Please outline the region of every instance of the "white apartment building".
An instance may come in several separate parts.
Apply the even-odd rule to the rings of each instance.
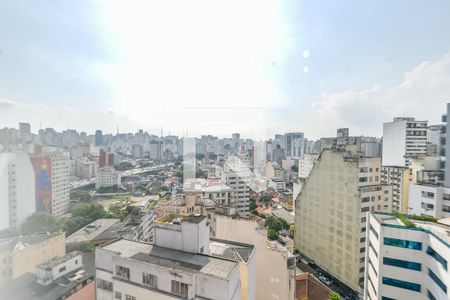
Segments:
[[[390,166],[409,166],[409,156],[426,155],[427,134],[428,126],[426,121],[417,121],[413,118],[396,117],[392,122],[383,123],[383,144],[382,157],[383,165]]]
[[[242,162],[238,159],[234,157],[227,160],[222,168],[216,168],[216,176],[220,179],[222,183],[228,186],[234,190],[235,204],[236,210],[239,215],[244,216],[248,215],[249,209],[249,201],[250,197],[249,192],[249,183],[251,172],[249,168]]]
[[[286,183],[284,180],[279,178],[274,177],[269,180],[269,186],[273,188],[276,191],[282,191],[286,190]]]
[[[438,125],[430,125],[428,128],[428,132],[427,141],[432,144],[437,146],[438,150],[441,144],[440,139],[445,125],[440,124]]]
[[[448,262],[450,258],[450,227],[444,224],[411,220],[416,227],[408,227],[400,220],[390,214],[370,213],[367,219],[367,232],[365,285],[364,300],[387,299],[403,299],[414,300],[425,299],[438,300],[450,299],[450,295],[447,290],[450,285],[450,275],[448,271]]]
[[[18,228],[26,218],[35,212],[35,179],[33,166],[28,155],[22,152],[17,152],[13,153],[0,153],[0,230],[8,228]]]
[[[95,187],[97,189],[104,187],[108,187],[119,186],[121,185],[121,175],[120,171],[115,170],[113,166],[106,166],[108,167],[103,167],[98,169],[96,176],[96,180]]]
[[[347,146],[346,149],[323,150],[295,202],[295,247],[304,255],[315,262],[318,266],[354,290],[362,294],[364,280],[366,224],[366,213],[374,210],[391,211],[391,201],[388,190],[381,185],[381,158],[367,158],[356,152],[356,146]]]
[[[450,217],[450,188],[445,187],[432,184],[411,184],[409,193],[410,197],[409,205],[408,210],[408,214],[415,215],[419,215],[430,216],[438,218]]]
[[[98,300],[111,299],[137,300],[154,299],[234,299],[255,299],[255,286],[252,280],[254,273],[254,249],[252,245],[209,239],[209,231],[205,217],[197,217],[193,216],[174,220],[169,223],[154,223],[154,244],[125,240],[118,240],[96,248],[96,295]]]
[[[302,178],[308,178],[311,171],[314,166],[314,164],[317,160],[319,156],[318,154],[311,154],[307,153],[309,154],[304,154],[299,160],[299,177]]]
[[[408,213],[409,188],[410,182],[411,177],[409,168],[402,166],[382,166],[381,171],[381,181],[383,185],[388,185],[392,186],[392,211],[398,211],[404,213]]]

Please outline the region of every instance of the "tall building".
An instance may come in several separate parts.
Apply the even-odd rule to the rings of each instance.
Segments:
[[[293,145],[295,140],[303,139],[304,137],[304,133],[300,132],[294,132],[290,133],[286,133],[285,135],[286,147],[286,155],[289,156],[294,156],[293,151]]]
[[[409,189],[411,180],[411,175],[409,167],[399,166],[382,166],[381,171],[381,180],[382,184],[392,186],[392,206],[393,211],[398,211],[404,213],[408,213],[409,201]]]
[[[24,143],[30,142],[32,138],[31,133],[31,127],[29,123],[19,123],[19,137],[21,142]]]
[[[142,158],[143,156],[143,149],[142,145],[138,144],[133,144],[132,147],[132,156],[135,158]]]
[[[382,153],[383,165],[388,166],[409,166],[409,156],[425,155],[426,153],[427,135],[428,125],[427,121],[416,121],[415,118],[398,117],[389,122],[383,124],[383,148]]]
[[[96,189],[108,187],[112,187],[116,186],[117,187],[121,185],[121,175],[120,171],[115,170],[112,166],[106,166],[108,167],[103,167],[98,169],[96,175],[96,180],[95,187]]]
[[[413,300],[426,299],[450,299],[450,295],[447,290],[450,285],[450,275],[448,271],[448,262],[450,258],[450,242],[448,234],[450,230],[447,219],[446,224],[411,220],[406,224],[401,220],[388,214],[369,213],[367,223],[366,263],[364,299],[409,299]]]
[[[96,248],[96,295],[98,300],[109,299],[217,299],[255,299],[255,250],[253,245],[220,240],[210,239],[206,217],[187,217],[180,219],[176,219],[163,223],[157,221],[154,225],[154,244],[125,240],[118,240]]]
[[[411,214],[432,216],[437,218],[446,217],[450,217],[450,162],[450,146],[447,135],[450,131],[450,123],[447,119],[450,114],[450,103],[447,103],[447,114],[443,116],[442,121],[446,123],[442,126],[440,138],[440,157],[423,157],[411,159],[411,162],[419,166],[420,168],[415,167],[412,171],[412,183],[410,186],[409,203],[408,212]]]
[[[428,127],[427,142],[428,142],[427,147],[429,147],[429,149],[427,152],[428,155],[434,155],[438,156],[442,145],[441,143],[441,139],[444,133],[445,129],[445,125],[441,124],[437,125],[431,125]]]
[[[113,154],[110,150],[100,149],[99,152],[99,167],[103,167],[112,166],[114,165],[114,152]]]
[[[149,158],[153,160],[160,161],[162,158],[162,152],[163,142],[160,140],[152,140],[149,145]]]
[[[391,207],[390,191],[380,184],[381,158],[366,158],[360,153],[356,151],[357,146],[348,146],[344,149],[335,149],[323,150],[295,202],[295,246],[303,255],[312,260],[321,268],[354,290],[361,293],[364,281],[364,265],[366,218],[366,213],[375,209],[383,211],[390,211]]]
[[[234,191],[234,195],[236,212],[241,216],[246,216],[249,212],[249,202],[250,198],[249,181],[251,174],[250,169],[242,162],[236,157],[231,157],[233,158],[229,158],[222,168],[216,168],[216,174],[223,184],[233,189]]]
[[[95,146],[103,146],[104,144],[103,135],[101,130],[96,130],[95,133]]]
[[[28,155],[22,152],[14,153],[0,153],[0,230],[8,228],[18,228],[26,218],[35,212],[35,182],[33,166]]]
[[[33,163],[35,172],[36,194],[36,211],[48,213],[58,217],[66,214],[69,210],[70,194],[69,171],[69,166],[70,164],[68,155],[58,152],[52,152],[54,153],[40,154],[33,158]]]
[[[318,153],[326,149],[335,149],[344,147],[348,145],[352,145],[356,146],[356,151],[363,153],[367,157],[379,157],[381,150],[381,144],[380,139],[375,137],[359,136],[349,136],[349,128],[338,128],[336,137],[321,138],[319,141],[320,151],[312,151]]]

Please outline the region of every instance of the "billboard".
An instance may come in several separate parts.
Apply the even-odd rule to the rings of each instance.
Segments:
[[[52,181],[51,166],[51,162],[50,158],[46,157],[36,157],[34,160],[35,175],[36,189],[36,211],[41,212],[52,213]]]

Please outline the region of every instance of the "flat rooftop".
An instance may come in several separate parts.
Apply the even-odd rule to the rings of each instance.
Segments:
[[[413,218],[407,218],[417,226],[409,228],[419,228],[430,231],[447,243],[450,245],[450,226],[441,223],[424,221],[420,220],[416,220]],[[373,216],[382,224],[395,225],[400,226],[404,226],[408,229],[402,222],[401,220],[392,215],[383,213],[373,213]]]
[[[211,238],[209,245],[209,252],[211,256],[224,258],[230,260],[248,262],[251,256],[254,251],[254,245],[248,244],[232,241],[224,240],[213,238]]]
[[[36,275],[32,273],[26,273],[4,286],[0,290],[1,299],[18,300],[32,299],[37,300],[51,300],[60,299],[81,284],[94,280],[95,269],[94,254],[92,253],[84,253],[82,260],[83,264],[82,267],[67,274],[57,279],[47,286],[41,285],[36,281]]]
[[[82,253],[78,251],[74,251],[69,253],[64,256],[60,257],[61,256],[57,256],[50,260],[37,266],[38,267],[43,269],[52,268],[61,264],[77,256],[82,254]]]
[[[199,273],[224,279],[228,278],[239,262],[223,258],[206,255],[191,253],[157,246],[141,242],[122,239],[100,247],[100,248],[117,253],[117,255],[141,262],[173,270],[178,270],[193,273]]]
[[[115,224],[120,222],[120,219],[98,219],[87,225],[66,238],[66,244],[89,242],[95,239],[99,235],[104,232],[108,229]]]
[[[0,252],[18,250],[24,249],[32,245],[37,244],[54,237],[65,233],[59,232],[55,233],[37,233],[32,235],[24,236],[20,236],[0,239]]]

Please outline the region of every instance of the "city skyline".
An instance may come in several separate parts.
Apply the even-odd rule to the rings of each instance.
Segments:
[[[245,136],[264,138],[278,132],[304,131],[305,135],[314,138],[333,135],[336,128],[350,127],[354,135],[381,136],[382,128],[378,125],[397,116],[411,116],[439,124],[439,116],[432,112],[433,107],[443,107],[450,93],[450,38],[446,31],[450,22],[443,12],[450,8],[448,3],[433,5],[417,1],[381,2],[364,5],[354,2],[345,8],[335,4],[282,1],[275,3],[268,1],[230,1],[216,5],[203,1],[178,3],[179,10],[173,10],[172,5],[149,1],[137,1],[131,6],[118,1],[82,3],[49,3],[16,2],[2,3],[0,36],[4,42],[0,49],[0,114],[3,126],[11,127],[21,121],[30,122],[33,128],[52,127],[58,130],[73,128],[91,132],[98,128],[114,134],[118,123],[122,132],[132,132],[140,128],[150,132],[159,132],[160,128],[180,136],[187,130],[191,135],[212,134],[222,136],[239,131]]]

